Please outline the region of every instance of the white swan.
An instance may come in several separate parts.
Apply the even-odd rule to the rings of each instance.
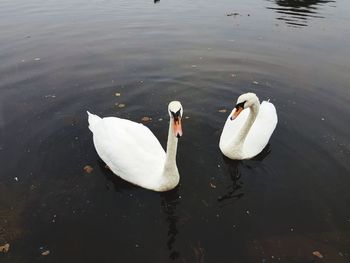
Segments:
[[[161,192],[175,188],[179,181],[179,175],[176,163],[176,156],[178,139],[182,134],[181,120],[183,112],[182,104],[177,101],[171,101],[168,107],[170,119],[166,153],[157,139],[151,131],[147,127],[142,124],[115,117],[110,117],[102,118],[88,112],[89,129],[92,131],[95,148],[100,157],[116,175],[129,182],[147,189]]]
[[[260,104],[258,97],[253,93],[246,93],[239,96],[235,107],[227,119],[221,135],[219,145],[220,149],[224,155],[231,159],[248,159],[253,157],[260,153],[265,148],[277,124],[277,117],[276,110],[273,104],[267,101],[264,101]]]

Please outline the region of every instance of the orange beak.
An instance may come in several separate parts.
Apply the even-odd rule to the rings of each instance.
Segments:
[[[178,138],[180,138],[181,137],[183,133],[182,130],[181,121],[181,117],[178,117],[174,118],[174,135]]]
[[[235,108],[235,110],[231,116],[231,118],[229,119],[233,120],[242,112],[244,108],[242,107],[239,107]]]

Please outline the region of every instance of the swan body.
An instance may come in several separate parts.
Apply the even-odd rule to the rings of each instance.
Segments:
[[[158,140],[150,130],[142,124],[116,117],[110,117],[102,118],[88,112],[89,129],[93,132],[93,140],[96,151],[100,157],[116,175],[129,182],[147,189],[158,191],[165,191],[175,188],[179,181],[179,174],[176,163],[176,154],[178,138],[182,135],[181,125],[182,107],[179,102],[175,101],[169,104],[169,110],[170,120],[168,137],[167,152],[165,152]]]
[[[249,159],[259,154],[266,146],[278,122],[276,110],[273,104],[267,101],[264,101],[260,104],[258,97],[253,93],[247,93],[242,95],[238,98],[236,106],[232,111],[228,117],[225,124],[220,138],[219,147],[222,153],[230,159]]]

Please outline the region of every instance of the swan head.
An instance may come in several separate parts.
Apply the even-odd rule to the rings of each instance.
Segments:
[[[253,93],[249,92],[241,95],[238,97],[236,105],[234,111],[231,116],[230,119],[233,120],[245,109],[251,107],[255,104],[259,104],[260,103],[258,98],[255,93]]]
[[[173,124],[173,132],[175,137],[180,138],[182,135],[182,129],[181,122],[183,111],[183,109],[181,103],[178,101],[173,101],[169,103],[168,110],[170,118],[170,120]]]

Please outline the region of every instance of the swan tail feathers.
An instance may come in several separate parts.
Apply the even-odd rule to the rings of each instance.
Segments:
[[[95,124],[99,122],[101,119],[100,117],[87,111],[88,117],[89,128],[93,133],[93,128]]]

